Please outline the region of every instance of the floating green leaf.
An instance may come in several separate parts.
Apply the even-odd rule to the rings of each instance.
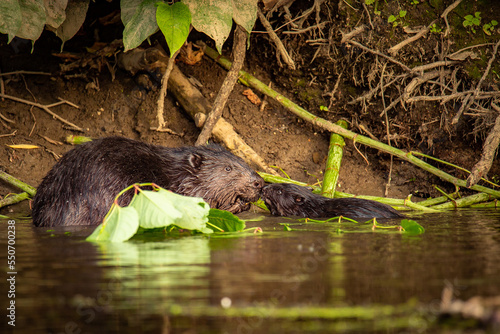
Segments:
[[[180,49],[188,37],[191,23],[191,14],[188,7],[183,2],[178,2],[171,5],[164,3],[158,3],[156,15],[157,24],[164,35],[168,46],[170,50],[170,55],[173,55],[176,51]]]
[[[425,229],[419,224],[416,221],[407,219],[403,219],[401,222],[401,226],[403,229],[405,233],[412,234],[421,234],[425,232]]]
[[[18,31],[14,34],[17,36],[25,39],[29,39],[33,41],[37,40],[41,34],[44,28],[46,21],[46,15],[43,0],[20,0],[19,4],[21,11],[21,18],[22,22]]]
[[[122,242],[128,240],[136,233],[139,226],[139,219],[137,211],[132,207],[121,207],[113,204],[110,211],[106,216],[102,224],[100,224],[86,240],[89,241],[99,241]]]
[[[208,218],[209,222],[207,226],[216,232],[221,232],[221,230],[225,232],[235,232],[242,231],[246,226],[245,222],[230,212],[222,210],[214,209],[210,209]]]

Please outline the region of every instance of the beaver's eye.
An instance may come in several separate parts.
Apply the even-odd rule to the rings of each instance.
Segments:
[[[302,203],[304,199],[304,198],[299,196],[295,198],[296,203]]]
[[[226,166],[225,169],[226,172],[231,172],[232,170],[233,169],[229,166]]]
[[[277,193],[278,195],[282,195],[283,194],[282,190],[278,190]]]

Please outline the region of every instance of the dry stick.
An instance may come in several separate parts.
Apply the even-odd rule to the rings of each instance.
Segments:
[[[326,120],[315,116],[277,92],[271,89],[254,77],[242,70],[239,75],[252,87],[264,94],[272,98],[281,104],[291,112],[314,125],[331,132],[334,132],[362,144],[396,156],[417,166],[457,186],[466,187],[466,182],[451,175],[415,157],[410,153],[395,148],[345,129]],[[230,61],[220,55],[213,49],[206,47],[205,54],[217,62],[222,66],[227,69],[231,66]],[[473,190],[487,193],[495,197],[500,197],[500,192],[480,185],[475,185],[470,188]]]
[[[279,38],[274,31],[272,27],[259,8],[257,12],[259,19],[265,28],[271,39],[273,41],[277,48],[279,53],[283,59],[283,61],[291,68],[289,69],[295,70],[296,68],[295,64],[293,60],[289,55],[280,39]]]
[[[485,141],[483,148],[483,152],[480,161],[476,164],[474,166],[471,173],[467,179],[467,188],[475,184],[485,175],[486,175],[491,168],[495,154],[500,142],[500,107],[499,107],[492,103],[492,106],[499,114],[491,131]]]
[[[411,69],[407,66],[393,58],[378,51],[370,49],[359,43],[355,41],[349,40],[346,42],[349,43],[362,49],[366,51],[382,57],[398,65],[408,72],[411,72]]]
[[[441,15],[441,19],[442,17],[445,21],[446,26],[446,30],[444,34],[444,38],[445,37],[448,35],[450,28],[449,29],[449,24],[447,19],[447,15],[460,4],[462,0],[456,0],[454,3],[447,7]]]
[[[486,69],[476,87],[473,94],[466,96],[460,108],[457,113],[452,120],[452,124],[457,124],[459,119],[464,111],[467,111],[468,109],[480,92],[480,88],[483,82],[486,78],[489,73],[492,64],[495,59],[498,48],[500,44],[500,39],[495,45],[493,49],[493,54],[489,61]]]
[[[394,56],[397,52],[398,51],[405,46],[419,39],[428,32],[432,26],[433,25],[438,21],[438,19],[434,19],[428,26],[424,28],[418,33],[411,37],[403,41],[392,47],[388,50],[389,53]]]
[[[22,70],[20,71],[8,72],[4,73],[0,73],[0,76],[15,75],[20,74],[37,75],[45,75],[50,76],[53,74],[45,72],[27,71]]]
[[[420,72],[424,72],[424,71],[437,67],[454,65],[460,62],[456,61],[442,60],[444,61],[437,61],[433,63],[423,65],[412,68],[411,71],[413,73]]]
[[[470,91],[459,92],[447,95],[437,96],[418,96],[412,97],[407,100],[408,103],[422,101],[437,101],[441,100],[442,105],[450,100],[458,98],[464,95],[469,95],[473,93],[473,90],[468,90]],[[476,100],[483,99],[488,99],[496,96],[500,96],[500,92],[487,92],[483,91],[475,98]]]
[[[246,43],[248,34],[244,28],[236,24],[236,28],[234,32],[233,51],[234,62],[229,70],[216,98],[213,107],[206,120],[202,130],[195,144],[197,146],[206,144],[212,133],[214,127],[220,118],[228,98],[234,87],[238,79],[239,72],[243,65],[245,57]]]
[[[161,85],[160,93],[157,102],[157,111],[158,127],[155,131],[162,132],[169,131],[165,128],[166,122],[163,117],[164,107],[164,102],[167,92],[168,80],[173,69],[175,63],[175,59],[178,54],[180,49],[174,53],[172,57],[169,58],[166,70],[162,78]]]
[[[22,99],[8,95],[4,94],[0,94],[0,97],[6,98],[14,101],[23,103],[40,108],[49,114],[63,123],[70,126],[71,127],[75,130],[82,132],[84,132],[84,130],[76,125],[64,119],[56,114],[50,110],[48,106]],[[67,103],[66,102],[66,101],[62,101],[62,103]]]

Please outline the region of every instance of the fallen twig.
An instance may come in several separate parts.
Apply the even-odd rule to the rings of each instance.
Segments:
[[[11,195],[9,196],[5,196],[4,199],[0,200],[0,208],[4,207],[18,203],[22,201],[30,198],[30,196],[27,192],[23,192],[23,193]]]
[[[389,53],[394,56],[397,52],[398,51],[405,46],[419,39],[427,33],[430,29],[437,21],[437,19],[434,19],[429,25],[413,36],[403,41],[392,47],[388,50]]]
[[[371,49],[357,42],[352,40],[345,41],[366,51],[382,57],[398,65],[406,71],[411,73],[411,69],[407,66],[395,59],[378,51],[374,50]]]
[[[19,98],[12,96],[4,94],[0,94],[0,97],[6,98],[17,102],[23,103],[40,108],[49,114],[63,123],[69,126],[74,130],[81,131],[79,132],[84,132],[84,130],[76,125],[66,120],[53,112],[49,109],[49,106],[53,106],[58,105],[64,103],[66,103],[66,101],[62,101],[54,104],[48,105],[44,105]],[[73,104],[69,104],[73,106],[75,105]]]

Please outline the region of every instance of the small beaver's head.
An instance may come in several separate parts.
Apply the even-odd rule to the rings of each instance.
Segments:
[[[316,217],[318,214],[316,209],[321,210],[320,208],[322,197],[312,193],[312,188],[300,186],[294,184],[284,183],[277,183],[267,185],[263,188],[261,196],[272,215],[284,216]]]
[[[265,181],[240,158],[217,145],[204,146],[194,147],[186,156],[187,162],[178,177],[178,185],[175,191],[189,196],[202,197],[211,207],[229,211],[234,213],[238,213],[250,209],[250,203],[259,199]]]

